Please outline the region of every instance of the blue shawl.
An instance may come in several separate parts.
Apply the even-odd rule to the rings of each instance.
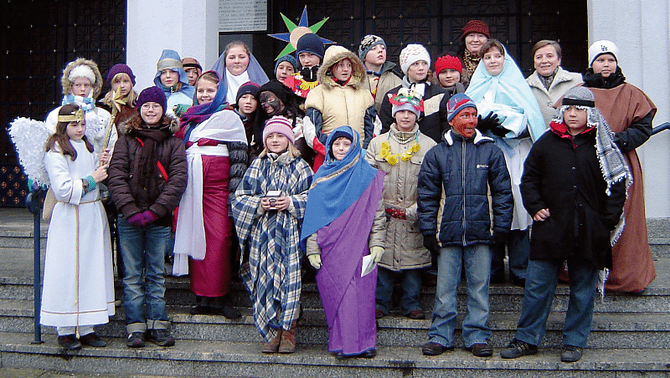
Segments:
[[[471,78],[470,83],[465,93],[478,105],[482,102],[484,95],[490,90],[495,91],[495,103],[523,109],[528,125],[528,130],[533,141],[537,140],[547,127],[544,123],[544,119],[542,115],[536,99],[517,65],[507,51],[504,52],[505,57],[503,69],[500,74],[493,76],[489,74],[484,65],[484,61],[481,60]]]
[[[343,159],[339,161],[333,158],[327,152],[324,164],[320,167],[314,176],[312,185],[309,192],[304,221],[300,239],[301,246],[305,251],[305,242],[308,237],[337,218],[349,208],[363,193],[368,187],[377,173],[377,169],[373,168],[364,158],[365,154],[360,145],[360,135],[349,126],[341,126],[331,132],[326,142],[326,151],[332,151],[333,136],[344,133],[352,137],[351,148]]]
[[[249,77],[249,81],[252,81],[260,86],[268,82],[269,78],[261,66],[253,55],[249,51],[249,63],[247,68],[247,72]],[[226,82],[225,55],[221,54],[213,66],[211,70],[218,72],[224,83]],[[232,101],[228,101],[229,103]]]

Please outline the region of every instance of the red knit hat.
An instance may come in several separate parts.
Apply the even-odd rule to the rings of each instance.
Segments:
[[[458,57],[449,55],[444,56],[440,57],[436,60],[435,65],[435,73],[438,74],[446,69],[453,69],[457,71],[462,75],[462,63]]]
[[[462,29],[461,39],[464,39],[468,34],[473,33],[480,33],[486,35],[487,38],[490,38],[489,27],[486,23],[480,20],[470,20]]]

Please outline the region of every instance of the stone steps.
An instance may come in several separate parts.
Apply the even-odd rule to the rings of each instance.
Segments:
[[[85,348],[79,351],[64,352],[57,345],[55,336],[46,336],[44,344],[33,345],[29,334],[0,332],[0,350],[3,367],[26,367],[79,373],[128,375],[143,374],[154,376],[224,377],[275,377],[288,376],[339,377],[472,377],[510,377],[567,376],[616,377],[633,376],[658,377],[670,375],[667,350],[611,349],[586,349],[580,362],[568,364],[559,361],[560,350],[541,348],[539,354],[506,361],[498,357],[499,349],[494,349],[494,357],[478,359],[460,348],[436,357],[423,356],[418,348],[380,346],[375,359],[352,359],[340,361],[331,356],[324,345],[298,345],[296,353],[290,355],[260,354],[260,343],[178,340],[176,346],[169,348],[156,347],[151,344],[144,348],[132,350],[126,347],[123,339],[107,338],[108,346],[104,348]]]

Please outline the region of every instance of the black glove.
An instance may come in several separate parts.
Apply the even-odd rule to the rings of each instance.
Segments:
[[[507,240],[508,232],[494,231],[493,235],[491,237],[490,242],[490,246],[491,248],[502,247],[504,246]]]
[[[436,234],[432,234],[430,235],[424,235],[424,237],[423,246],[431,252],[431,254],[438,254],[440,248],[438,243],[437,236]]]
[[[486,131],[486,130],[490,130],[500,125],[500,122],[497,115],[494,113],[490,113],[484,118],[482,118],[481,115],[478,115],[478,120],[477,129],[479,129],[482,133]]]
[[[491,132],[495,135],[501,137],[501,138],[511,131],[501,126],[497,126],[493,128],[492,127]]]

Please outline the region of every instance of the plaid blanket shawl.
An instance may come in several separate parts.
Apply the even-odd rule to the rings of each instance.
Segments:
[[[311,184],[312,172],[307,163],[301,158],[294,158],[288,153],[278,155],[270,153],[253,161],[236,191],[231,203],[233,216],[242,251],[240,273],[244,284],[250,294],[253,310],[255,325],[267,342],[273,339],[279,328],[290,329],[291,323],[296,317],[300,301],[301,285],[301,258],[303,254],[299,247],[300,230],[305,211],[307,199],[307,192]],[[260,206],[261,200],[269,190],[281,190],[282,194],[291,198],[293,205],[290,210],[265,212]]]

